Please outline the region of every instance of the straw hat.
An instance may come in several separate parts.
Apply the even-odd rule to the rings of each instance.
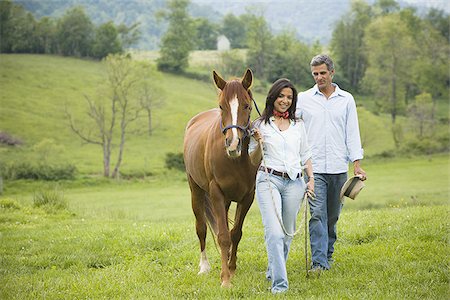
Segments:
[[[355,176],[350,178],[344,183],[340,193],[340,198],[342,202],[345,196],[350,198],[354,200],[358,194],[365,185],[363,181],[362,181],[359,177]]]

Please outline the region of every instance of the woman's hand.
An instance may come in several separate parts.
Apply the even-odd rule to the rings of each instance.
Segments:
[[[313,200],[314,200],[316,196],[314,192],[314,178],[312,177],[310,177],[308,183],[306,185],[306,193],[309,198]]]
[[[262,141],[263,143],[262,137],[258,129],[259,128],[254,128],[251,130],[251,134],[255,140],[258,144],[254,151],[253,150],[250,154],[249,152],[251,163],[256,166],[259,165],[262,159]]]
[[[254,128],[251,130],[251,134],[256,141],[256,142],[260,143],[263,142],[262,137],[260,133],[258,128]]]

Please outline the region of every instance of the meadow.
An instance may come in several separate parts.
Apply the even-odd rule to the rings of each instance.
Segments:
[[[64,188],[63,184],[58,185],[69,203],[67,210],[55,211],[49,207],[33,208],[31,194],[16,194],[2,199],[0,203],[1,277],[0,298],[5,299],[196,299],[270,299],[269,284],[263,276],[267,262],[263,239],[263,231],[257,204],[253,205],[244,225],[244,233],[238,254],[238,269],[231,290],[221,289],[219,280],[220,256],[209,234],[207,244],[212,270],[207,276],[198,276],[199,248],[191,210],[187,183],[180,175],[177,180],[148,182],[108,183],[95,187]],[[355,201],[347,200],[339,225],[339,237],[336,247],[335,266],[317,278],[305,278],[304,231],[295,237],[288,265],[290,291],[281,298],[293,299],[447,299],[449,290],[449,244],[448,178],[444,166],[448,167],[448,159],[445,155],[431,158],[409,159],[368,165],[369,178],[366,187]],[[408,169],[399,181],[390,173],[394,169]],[[436,177],[420,175],[434,173]],[[299,217],[298,226],[303,222]]]
[[[238,253],[238,267],[231,290],[220,288],[220,258],[212,237],[208,235],[207,247],[212,270],[207,276],[198,276],[199,249],[190,202],[189,188],[182,172],[165,168],[164,159],[167,152],[180,152],[184,127],[188,119],[197,112],[215,106],[216,93],[213,84],[165,74],[160,82],[166,91],[166,101],[155,116],[158,125],[152,137],[141,134],[131,135],[126,150],[123,168],[125,172],[151,174],[127,180],[102,179],[100,148],[84,144],[71,133],[64,116],[63,106],[66,102],[82,122],[86,121],[84,94],[94,95],[105,71],[99,62],[57,57],[26,55],[0,55],[0,130],[21,138],[25,143],[20,147],[0,146],[0,161],[36,160],[42,155],[34,147],[45,139],[52,139],[58,150],[45,157],[51,162],[72,162],[78,167],[77,179],[68,181],[48,182],[26,180],[4,181],[0,204],[0,299],[266,299],[272,297],[264,274],[267,263],[261,220],[256,201],[252,207],[244,224],[244,232]],[[448,153],[425,156],[381,158],[377,154],[393,150],[394,144],[387,129],[388,116],[376,116],[360,107],[361,132],[367,136],[365,149],[368,156],[363,165],[368,174],[366,186],[355,201],[347,200],[339,222],[334,267],[317,278],[305,278],[304,231],[295,237],[288,263],[290,291],[278,298],[289,299],[449,299],[449,223],[450,167]],[[62,210],[50,205],[35,206],[36,193],[57,190],[68,205]],[[264,95],[256,94],[255,97],[261,108]],[[143,118],[134,125],[138,128],[146,123]]]

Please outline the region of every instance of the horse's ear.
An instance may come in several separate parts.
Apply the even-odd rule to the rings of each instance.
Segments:
[[[242,84],[245,89],[248,90],[251,88],[253,81],[253,75],[251,70],[249,69],[247,69],[242,79]]]
[[[213,78],[216,86],[222,91],[226,84],[226,81],[219,76],[221,75],[218,75],[214,70],[213,73]]]

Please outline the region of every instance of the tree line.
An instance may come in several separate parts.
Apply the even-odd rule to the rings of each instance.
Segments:
[[[0,48],[0,53],[23,53],[54,54],[79,57],[89,57],[101,59],[110,54],[121,53],[139,40],[140,34],[137,23],[130,26],[123,24],[115,25],[112,21],[95,26],[82,7],[74,7],[66,11],[62,18],[56,19],[46,17],[36,20],[33,15],[21,6],[7,0],[0,2],[0,35],[1,39]]]
[[[271,30],[269,21],[264,18],[263,13],[254,7],[246,13],[239,16],[229,14],[224,17],[220,26],[203,26],[202,36],[216,36],[222,33],[229,38],[232,48],[247,48],[246,58],[238,58],[228,53],[223,53],[224,65],[249,66],[254,72],[257,79],[270,83],[281,77],[285,77],[302,86],[308,86],[313,83],[310,75],[309,60],[316,54],[325,50],[331,54],[335,61],[338,71],[335,80],[341,87],[354,93],[376,95],[378,110],[390,113],[394,124],[398,115],[404,114],[411,99],[422,93],[429,93],[433,99],[447,97],[450,85],[449,71],[449,59],[450,17],[444,11],[432,8],[421,14],[413,7],[401,8],[395,0],[377,0],[371,5],[363,0],[353,0],[350,11],[338,21],[333,31],[330,45],[324,46],[317,43],[308,45],[298,40],[296,32],[288,30],[275,34]],[[198,38],[195,40],[198,20],[190,17],[187,8],[190,0],[169,0],[165,16],[170,25],[162,39],[158,67],[161,71],[184,71],[188,66],[189,52],[199,47]]]
[[[450,83],[450,48],[449,44],[450,18],[444,11],[433,8],[424,13],[420,13],[413,7],[401,8],[395,0],[377,0],[371,5],[363,0],[353,0],[349,12],[338,21],[333,31],[330,45],[322,46],[318,42],[309,46],[298,39],[296,32],[288,30],[276,34],[272,32],[269,21],[264,18],[263,12],[254,7],[239,16],[227,15],[223,18],[220,33],[226,35],[230,40],[232,48],[247,48],[246,57],[240,57],[231,51],[222,53],[222,67],[233,75],[239,74],[244,67],[250,67],[259,81],[263,83],[261,92],[266,93],[267,84],[285,76],[299,86],[305,87],[313,84],[310,72],[309,61],[315,55],[321,52],[328,52],[334,59],[337,71],[334,80],[343,88],[359,95],[369,95],[374,99],[375,105],[374,113],[388,113],[391,117],[393,139],[397,148],[409,152],[417,150],[421,153],[449,151],[449,137],[447,133],[442,134],[437,131],[436,105],[437,99],[448,99]],[[169,0],[165,16],[170,26],[162,38],[158,63],[159,70],[181,72],[188,68],[189,52],[196,49],[196,21],[190,17],[188,10],[189,0]],[[398,116],[406,116],[406,122],[398,123]],[[448,117],[441,122],[448,126]],[[211,31],[210,36],[218,33]]]

